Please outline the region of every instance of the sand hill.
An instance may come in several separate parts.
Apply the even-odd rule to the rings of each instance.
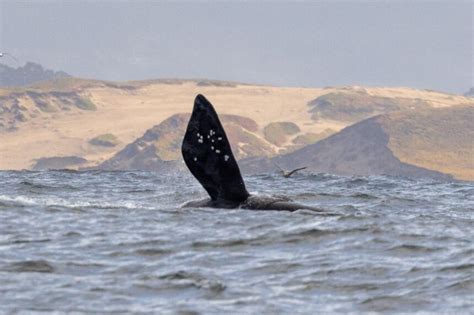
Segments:
[[[190,113],[195,95],[201,93],[207,96],[215,106],[220,115],[225,114],[235,118],[228,127],[236,155],[240,158],[271,157],[297,150],[324,138],[360,120],[380,114],[397,111],[414,111],[463,105],[473,103],[471,98],[430,91],[423,91],[404,88],[368,88],[362,87],[292,88],[252,85],[229,82],[202,80],[159,80],[121,83],[67,78],[63,78],[23,88],[0,89],[0,169],[51,168],[59,160],[62,167],[76,168],[103,165],[111,167],[111,161],[119,161],[117,157],[129,144],[138,143],[146,136],[147,130],[160,134],[160,140],[145,141],[146,146],[153,145],[148,154],[164,161],[172,161],[179,157],[179,146],[180,130],[184,130],[186,113]],[[167,127],[174,114],[179,123],[174,134]]]
[[[373,117],[345,128],[338,133],[323,140],[286,155],[279,156],[272,159],[249,159],[241,162],[242,168],[248,172],[264,172],[275,170],[275,164],[288,169],[305,166],[311,171],[350,175],[389,175],[415,178],[420,177],[427,177],[441,179],[453,178],[468,180],[474,180],[474,132],[473,124],[474,118],[474,105],[466,106],[448,107],[415,111],[396,112]]]

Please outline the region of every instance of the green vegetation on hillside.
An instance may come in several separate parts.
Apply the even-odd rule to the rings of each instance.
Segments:
[[[73,91],[65,92],[59,91],[39,92],[33,89],[24,89],[21,92],[15,88],[15,92],[11,92],[8,94],[0,95],[0,128],[11,129],[17,128],[17,123],[25,122],[31,118],[35,118],[42,113],[48,114],[63,111],[68,111],[75,107],[79,109],[92,111],[97,109],[96,105],[88,98],[80,95],[79,93]]]
[[[378,114],[407,109],[419,109],[429,107],[429,103],[420,99],[396,98],[373,96],[364,91],[348,91],[346,92],[337,92],[325,94],[308,103],[311,108],[309,112],[313,113],[312,117],[315,121],[321,118],[352,122],[355,122]]]
[[[72,168],[74,169],[83,164],[87,163],[87,160],[81,157],[77,156],[65,156],[63,157],[48,157],[36,159],[34,164],[32,168],[35,170],[61,169],[65,169]]]
[[[296,124],[292,122],[274,122],[265,126],[263,130],[264,134],[266,140],[275,145],[280,146],[287,142],[289,136],[293,135],[300,132],[300,128]]]
[[[196,83],[197,86],[205,86],[224,87],[231,87],[233,88],[237,86],[237,84],[233,82],[228,81],[210,80],[201,80]]]
[[[96,105],[93,102],[86,98],[82,97],[78,97],[75,101],[75,105],[79,108],[85,110],[95,110],[97,109]]]
[[[90,144],[107,147],[113,147],[119,144],[119,141],[115,135],[108,133],[107,134],[103,134],[95,137],[89,141]]]
[[[319,133],[306,133],[302,135],[298,135],[298,136],[294,138],[292,142],[297,145],[306,145],[314,143],[328,137],[336,132],[335,130],[328,128],[323,131]]]

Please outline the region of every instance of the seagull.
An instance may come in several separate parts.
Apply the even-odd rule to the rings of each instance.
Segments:
[[[4,52],[0,52],[0,58],[6,56],[8,56],[15,60],[17,62],[19,62],[18,59],[11,54]]]
[[[307,168],[306,166],[304,167],[297,168],[290,171],[286,171],[281,168],[280,166],[275,163],[274,163],[279,169],[280,170],[283,177],[288,178],[293,174],[296,173],[296,172]]]

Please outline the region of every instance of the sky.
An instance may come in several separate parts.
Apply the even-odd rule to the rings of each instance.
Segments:
[[[11,66],[21,65],[28,61],[38,62],[47,68],[62,70],[79,77],[120,81],[165,78],[202,78],[284,86],[319,87],[349,85],[382,86],[403,86],[464,94],[473,84],[473,2],[469,1],[196,1],[68,1],[22,1],[0,0],[0,52],[13,53],[21,62],[15,63],[13,59],[2,58],[2,62]]]

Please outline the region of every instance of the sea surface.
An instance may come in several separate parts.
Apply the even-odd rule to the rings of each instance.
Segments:
[[[189,174],[168,176],[147,172],[52,171],[34,172],[27,171],[9,172],[2,171],[0,178],[0,313],[39,313],[43,312],[72,313],[247,314],[365,313],[369,312],[473,314],[474,307],[474,183],[408,179],[382,176],[352,177],[304,173],[288,179],[272,174],[245,177],[249,192],[262,195],[286,195],[301,203],[324,209],[322,213],[303,210],[294,212],[180,208],[186,201],[206,197],[205,192]]]

